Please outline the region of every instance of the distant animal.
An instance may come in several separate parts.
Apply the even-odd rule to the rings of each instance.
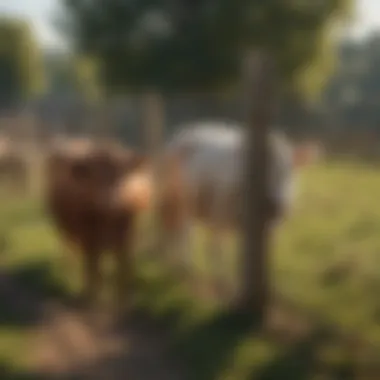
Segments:
[[[116,262],[115,293],[119,305],[125,304],[125,296],[130,292],[133,273],[131,251],[136,218],[141,210],[148,205],[150,187],[144,185],[140,178],[140,173],[144,166],[145,160],[144,156],[114,144],[104,146],[84,138],[82,139],[63,140],[52,149],[47,158],[45,189],[46,205],[59,232],[68,246],[75,249],[81,256],[83,264],[83,299],[92,303],[98,295],[102,277],[100,262],[102,255],[107,251],[111,251]]]
[[[192,227],[195,221],[200,221],[208,227],[211,233],[210,246],[207,255],[209,266],[220,274],[226,263],[223,251],[225,232],[240,230],[244,208],[244,160],[246,149],[246,140],[244,130],[240,125],[217,122],[199,122],[179,128],[180,132],[174,135],[166,147],[166,155],[171,157],[177,171],[171,171],[171,186],[166,186],[161,199],[160,213],[168,243],[169,251],[181,261],[184,268],[190,268],[192,264]],[[276,131],[270,134],[269,145],[269,179],[266,209],[269,223],[276,225],[290,212],[297,193],[297,185],[298,169],[318,159],[320,151],[316,144],[306,143],[293,146],[281,132]]]
[[[28,171],[26,159],[23,156],[19,150],[17,150],[15,144],[8,138],[4,136],[0,136],[0,179],[5,182],[11,185],[15,190],[20,191],[25,191],[27,187],[28,183]]]

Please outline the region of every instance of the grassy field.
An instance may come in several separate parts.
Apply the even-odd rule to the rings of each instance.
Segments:
[[[302,185],[300,197],[293,214],[275,238],[272,271],[273,283],[277,301],[275,306],[282,317],[284,326],[279,334],[256,331],[237,316],[209,307],[192,297],[156,264],[150,262],[138,264],[138,301],[142,309],[146,310],[170,332],[174,353],[184,360],[192,380],[311,379],[380,379],[380,205],[377,198],[380,193],[380,168],[350,163],[329,163],[313,168],[302,174]],[[46,296],[61,297],[71,293],[76,286],[77,274],[60,271],[62,265],[60,247],[54,233],[38,202],[32,199],[19,200],[3,197],[0,207],[0,234],[6,235],[6,245],[1,255],[2,267],[29,289]],[[7,300],[2,298],[0,306],[0,379],[2,369],[8,372],[7,379],[26,378],[25,343],[30,333],[31,321],[9,311]]]

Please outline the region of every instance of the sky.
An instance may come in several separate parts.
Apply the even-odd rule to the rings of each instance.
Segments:
[[[58,11],[59,0],[0,0],[0,15],[16,15],[28,19],[32,24],[38,39],[41,44],[46,47],[56,47],[64,46],[64,40],[56,31],[52,24],[52,19],[57,15]],[[347,32],[349,35],[360,38],[376,28],[380,29],[380,0],[357,0],[357,5],[356,20]]]

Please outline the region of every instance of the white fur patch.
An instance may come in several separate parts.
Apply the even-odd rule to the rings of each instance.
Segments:
[[[190,190],[196,192],[206,183],[219,191],[218,198],[223,197],[234,192],[238,187],[242,186],[244,157],[245,133],[243,129],[236,124],[231,124],[220,122],[204,122],[186,126],[170,141],[167,148],[170,152],[174,152],[190,148],[191,153],[183,164],[185,179]],[[270,149],[272,158],[270,166],[269,191],[271,196],[285,209],[289,207],[294,196],[294,182],[292,158],[292,149],[290,145],[282,134],[275,132],[270,137]]]
[[[142,210],[147,208],[150,204],[153,189],[152,188],[152,179],[149,173],[141,172],[129,175],[125,180],[121,182],[115,192],[115,201],[117,205],[123,206],[127,208],[132,208],[135,210]]]

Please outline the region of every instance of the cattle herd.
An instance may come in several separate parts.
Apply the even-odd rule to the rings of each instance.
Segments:
[[[155,205],[166,252],[177,273],[183,273],[191,277],[193,224],[200,221],[210,230],[210,245],[207,255],[208,265],[218,272],[224,265],[223,239],[231,231],[239,230],[244,208],[243,194],[244,186],[243,163],[246,141],[244,131],[240,126],[216,122],[204,122],[184,126],[163,146],[162,159],[163,169],[159,179],[160,191],[157,203],[153,203],[156,182],[153,173],[154,165],[148,155],[125,147],[114,141],[96,141],[89,138],[57,138],[45,149],[44,162],[44,198],[46,206],[63,242],[69,250],[78,254],[83,264],[83,299],[92,302],[96,300],[102,281],[100,262],[104,252],[111,252],[115,261],[115,296],[117,305],[127,305],[133,286],[133,246],[138,236],[136,228],[137,219]],[[280,132],[273,132],[269,141],[270,160],[267,207],[271,223],[277,224],[289,211],[296,193],[298,168],[316,159],[318,151],[314,144],[300,144],[294,147]],[[25,163],[11,148],[11,144],[2,138],[0,142],[0,176],[9,174],[19,182],[26,178]],[[223,279],[220,274],[217,285],[222,285]]]

